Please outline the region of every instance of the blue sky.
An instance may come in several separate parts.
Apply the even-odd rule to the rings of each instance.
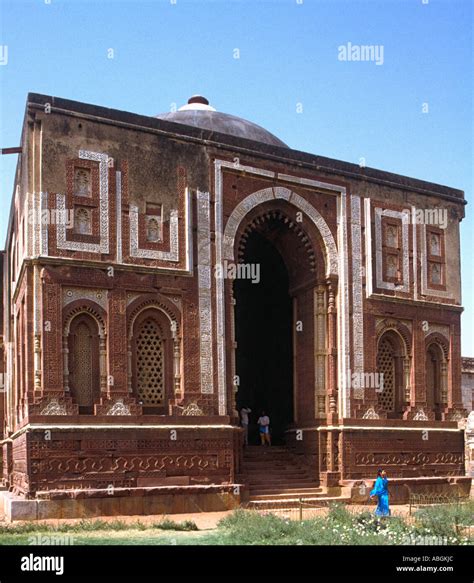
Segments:
[[[29,91],[54,95],[152,116],[184,103],[191,94],[203,93],[218,110],[242,116],[267,128],[291,146],[300,150],[357,163],[363,157],[369,166],[463,189],[469,202],[473,202],[472,185],[472,0],[377,0],[233,0],[157,0],[153,1],[89,0],[0,0],[0,45],[8,45],[8,63],[0,67],[0,147],[18,146],[26,97]],[[474,212],[469,204],[462,226],[463,270],[463,355],[474,356],[474,265],[471,254],[474,244]],[[0,247],[5,239],[7,216],[13,185],[16,155],[0,158],[1,213],[0,218]],[[342,62],[338,60],[338,46],[346,44],[384,45],[384,65],[371,62]],[[422,113],[423,102],[428,104],[429,113]]]

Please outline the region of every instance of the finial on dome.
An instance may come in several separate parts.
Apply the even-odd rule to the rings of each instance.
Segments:
[[[189,110],[198,111],[203,111],[214,112],[216,111],[213,107],[209,105],[209,100],[201,95],[193,95],[188,99],[187,103],[178,109],[178,111],[185,111]]]
[[[194,104],[196,103],[205,105],[209,105],[209,100],[206,98],[200,95],[194,95],[189,98],[187,103],[190,104]]]

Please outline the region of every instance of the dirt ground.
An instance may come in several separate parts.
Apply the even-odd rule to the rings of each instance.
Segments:
[[[216,528],[219,521],[234,511],[222,511],[220,512],[211,512],[163,515],[152,515],[114,516],[96,517],[88,520],[102,520],[105,522],[115,521],[119,520],[126,523],[131,523],[139,521],[144,524],[148,524],[160,521],[166,518],[176,522],[191,521],[195,522],[199,530],[211,530]],[[84,519],[51,519],[37,522],[43,524],[52,526],[60,524],[73,524],[79,522]],[[409,505],[397,505],[391,507],[393,516],[407,516],[409,512]],[[346,507],[352,512],[374,511],[376,505],[350,505]],[[309,511],[303,514],[303,518],[309,518],[315,515],[320,516],[324,516],[328,510],[327,508],[318,508],[317,513]],[[283,510],[276,511],[276,515],[283,515]],[[0,512],[0,521],[4,521],[4,516]],[[290,514],[296,514],[298,509],[293,509]],[[19,521],[14,524],[22,523]]]

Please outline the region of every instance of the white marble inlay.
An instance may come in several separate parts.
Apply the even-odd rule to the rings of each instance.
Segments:
[[[197,191],[197,239],[198,265],[199,311],[200,341],[200,369],[201,393],[214,393],[213,378],[213,348],[212,325],[211,269],[210,212],[210,193]]]
[[[351,195],[351,224],[352,246],[352,319],[353,345],[353,364],[354,372],[359,373],[364,373],[364,328],[363,305],[362,272],[362,252],[361,229],[361,200],[359,196]]]

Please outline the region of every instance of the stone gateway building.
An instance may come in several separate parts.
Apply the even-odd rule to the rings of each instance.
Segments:
[[[394,500],[421,488],[470,490],[464,467],[464,435],[457,423],[466,416],[461,394],[459,224],[464,215],[465,198],[460,190],[293,150],[257,124],[217,111],[198,95],[176,112],[148,117],[38,94],[28,96],[3,265],[3,348],[4,374],[3,473],[5,511],[10,518],[155,513],[228,508],[240,503],[301,497],[349,496],[382,465],[392,479]],[[271,418],[273,448],[257,448],[256,420],[264,409]],[[250,448],[244,448],[237,410],[250,407]]]

